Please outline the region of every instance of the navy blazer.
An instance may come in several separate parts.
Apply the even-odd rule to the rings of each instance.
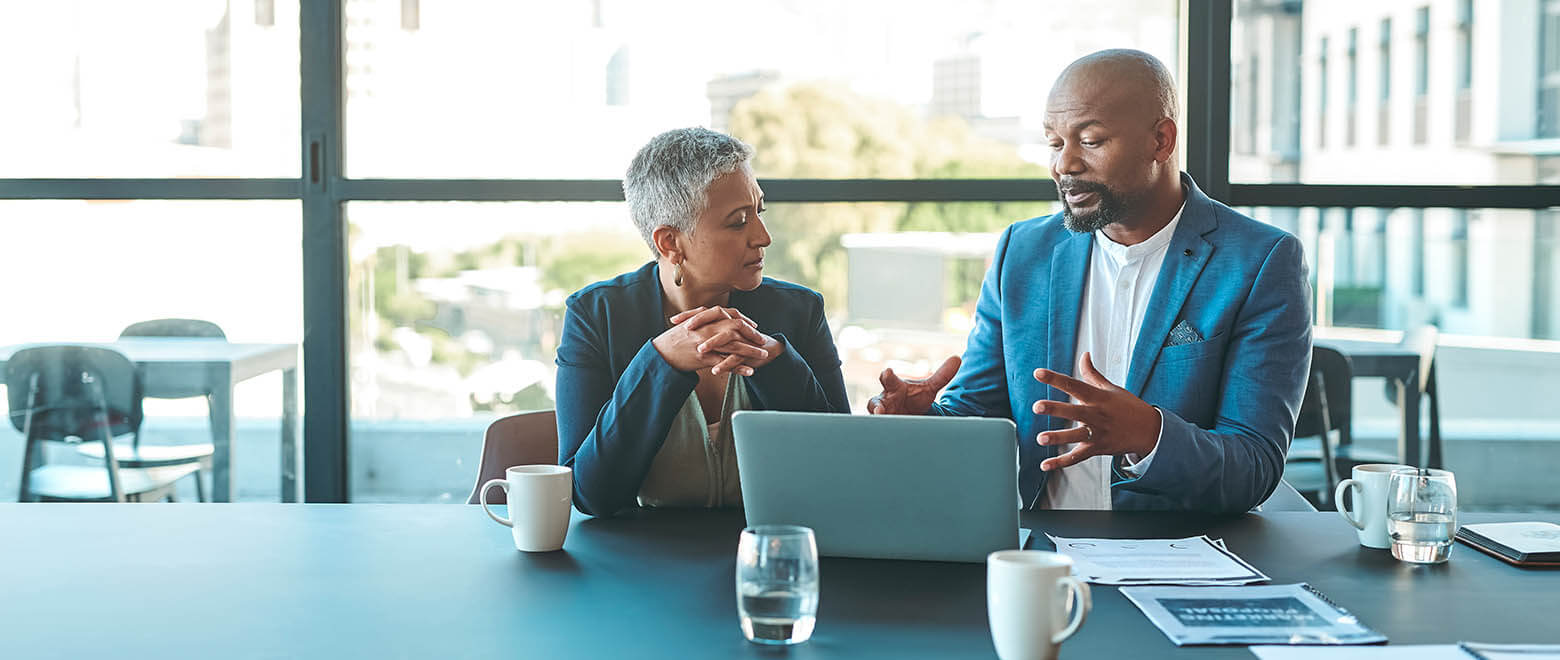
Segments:
[[[638,491],[677,414],[696,387],[698,375],[671,367],[651,343],[667,328],[657,263],[651,262],[635,271],[587,287],[568,298],[557,358],[556,390],[560,464],[574,470],[574,503],[583,513],[607,516],[635,504]],[[743,381],[756,409],[849,413],[840,362],[824,313],[822,296],[811,289],[765,277],[760,286],[751,291],[732,290],[728,304],[758,323],[759,330],[780,342],[783,353]]]
[[[1294,235],[1244,216],[1205,196],[1184,173],[1185,204],[1149,302],[1124,383],[1116,383],[1162,411],[1162,432],[1152,462],[1139,478],[1114,470],[1112,504],[1115,509],[1166,509],[1215,512],[1245,512],[1263,501],[1278,485],[1308,374],[1312,348],[1310,294],[1301,245]],[[1033,506],[1048,480],[1039,463],[1057,454],[1058,447],[1038,445],[1039,432],[1071,427],[1071,420],[1030,414],[1032,403],[1041,399],[1068,401],[1068,396],[1033,379],[1038,366],[1073,376],[1078,329],[1094,234],[1068,232],[1060,214],[1014,223],[1002,234],[983,284],[961,369],[930,413],[1010,418],[1018,425],[1021,495],[1027,508]],[[1196,335],[1171,340],[1171,330],[1184,321]]]

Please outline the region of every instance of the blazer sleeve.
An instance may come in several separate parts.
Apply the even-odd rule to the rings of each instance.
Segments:
[[[822,297],[814,292],[807,299],[806,320],[794,339],[780,332],[773,336],[781,345],[781,355],[745,380],[756,407],[763,410],[849,413],[850,409],[844,386],[841,364],[824,312]]]
[[[1266,499],[1278,485],[1308,376],[1312,347],[1309,287],[1300,242],[1287,234],[1269,251],[1232,329],[1213,429],[1202,428],[1162,408],[1162,429],[1152,465],[1140,476],[1117,482],[1118,488],[1168,499],[1179,510],[1237,513],[1250,510]]]
[[[969,335],[959,370],[938,401],[933,403],[927,414],[943,416],[974,416],[1012,419],[1006,376],[1003,337],[1002,298],[1002,277],[1006,254],[1012,239],[1012,225],[999,238],[991,266],[984,278],[976,307],[973,327]]]
[[[574,469],[573,501],[582,513],[606,517],[635,504],[638,491],[677,414],[698,382],[697,375],[672,368],[647,339],[619,377],[613,378],[608,339],[580,307],[572,304],[566,311],[557,358],[556,399],[560,464]]]

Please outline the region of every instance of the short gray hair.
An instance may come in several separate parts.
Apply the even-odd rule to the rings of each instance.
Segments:
[[[685,233],[691,233],[707,203],[707,188],[718,178],[743,168],[753,156],[750,146],[728,135],[704,128],[695,127],[667,131],[652,138],[635,156],[624,178],[623,189],[632,220],[653,253],[658,257],[653,238],[654,231],[661,226],[669,226]]]

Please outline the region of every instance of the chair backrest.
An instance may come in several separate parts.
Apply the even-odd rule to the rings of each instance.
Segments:
[[[20,432],[26,427],[31,408],[31,439],[61,440],[72,436],[89,441],[102,440],[99,395],[107,412],[110,435],[119,436],[138,430],[142,418],[140,380],[135,365],[119,351],[98,347],[62,345],[27,348],[15,352],[6,364],[5,374],[11,423]]]
[[[1328,431],[1339,430],[1348,433],[1352,415],[1352,369],[1349,359],[1337,350],[1322,346],[1314,346],[1310,373],[1305,394],[1296,424],[1295,437],[1324,436]],[[1328,419],[1324,425],[1322,408],[1325,402]]]
[[[1307,512],[1317,512],[1316,508],[1288,483],[1281,480],[1274,492],[1258,508],[1264,512],[1294,511]]]
[[[209,321],[194,319],[166,318],[138,322],[130,325],[121,332],[120,338],[180,338],[207,339],[215,341],[226,341],[225,332],[216,324]],[[209,389],[203,386],[152,384],[144,392],[144,396],[162,399],[176,399],[209,395]]]
[[[138,322],[126,327],[120,334],[120,338],[149,337],[197,337],[217,339],[226,339],[226,335],[218,325],[209,321],[194,319],[165,318]]]
[[[503,479],[507,468],[518,465],[556,464],[558,456],[558,442],[555,410],[547,410],[513,415],[494,421],[488,428],[485,434],[476,482],[467,504],[479,504],[480,486],[492,479]],[[496,490],[489,495],[489,504],[507,503],[503,490]]]
[[[1399,345],[1419,355],[1418,382],[1419,391],[1423,393],[1427,391],[1432,367],[1438,345],[1439,331],[1436,326],[1427,324],[1418,326],[1407,331]]]

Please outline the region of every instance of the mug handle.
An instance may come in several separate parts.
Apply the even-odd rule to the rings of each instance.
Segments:
[[[488,493],[492,487],[496,485],[501,487],[506,492],[506,501],[510,491],[509,482],[505,479],[492,479],[485,483],[481,487],[479,500],[486,514],[495,521],[509,527],[513,528],[513,522],[508,518],[501,517],[493,513],[489,507],[488,498]]]
[[[1366,527],[1363,520],[1353,516],[1343,504],[1343,497],[1345,492],[1354,489],[1352,499],[1356,507],[1363,492],[1363,486],[1352,478],[1346,479],[1339,483],[1335,491],[1333,500],[1339,514],[1354,527],[1362,532]]]
[[[1058,584],[1066,584],[1069,592],[1069,600],[1073,603],[1071,619],[1064,628],[1053,636],[1051,642],[1055,644],[1060,644],[1073,635],[1082,624],[1092,608],[1092,601],[1089,586],[1077,576],[1068,575],[1059,578]]]

